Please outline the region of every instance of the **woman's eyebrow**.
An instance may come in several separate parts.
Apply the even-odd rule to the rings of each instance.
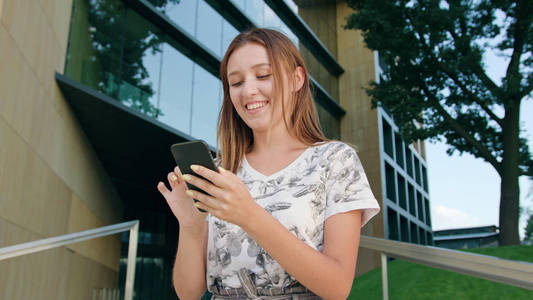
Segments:
[[[268,63],[259,63],[254,65],[250,68],[254,69],[259,67],[266,66],[270,67],[270,64]],[[229,77],[237,73],[239,73],[239,71],[233,71],[229,73],[228,76]]]

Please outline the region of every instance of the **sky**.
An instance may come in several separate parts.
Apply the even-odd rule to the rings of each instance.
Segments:
[[[490,164],[469,154],[460,155],[456,152],[453,156],[448,156],[445,151],[449,147],[443,143],[432,144],[426,141],[426,159],[428,167],[428,174],[431,214],[433,230],[491,225],[499,225],[500,178],[498,174]],[[530,152],[533,152],[533,101],[532,97],[522,100],[520,122],[529,143]],[[490,54],[485,59],[488,74],[494,81],[499,82],[506,69],[506,62],[500,57]],[[521,177],[519,181],[520,185],[520,205],[533,211],[533,182],[526,177]],[[526,219],[524,213],[520,219],[520,237],[523,237]]]

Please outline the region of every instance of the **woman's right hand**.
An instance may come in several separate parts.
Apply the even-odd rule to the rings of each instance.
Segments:
[[[205,223],[206,214],[199,211],[193,204],[193,199],[186,194],[187,188],[186,182],[183,179],[180,169],[176,166],[173,172],[170,172],[167,177],[171,190],[167,189],[166,185],[162,182],[158,183],[157,188],[166,200],[171,210],[179,222],[181,228],[191,228],[202,229]]]

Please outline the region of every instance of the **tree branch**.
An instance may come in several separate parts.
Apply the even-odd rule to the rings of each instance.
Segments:
[[[496,84],[494,82],[485,72],[480,64],[476,64],[472,71],[481,82],[498,98],[503,99],[504,91]],[[464,54],[468,51],[472,51],[469,43],[468,42],[465,48],[461,46],[461,38],[452,30],[448,30],[453,39],[457,49]]]
[[[452,74],[449,70],[443,63],[439,62],[438,63],[439,68],[451,78],[461,89],[468,97],[471,100],[480,106],[489,116],[491,118],[500,125],[500,128],[503,127],[503,119],[499,117],[485,104],[477,97],[461,82],[460,81],[455,74]]]
[[[506,76],[508,79],[508,92],[512,95],[517,95],[518,97],[520,86],[520,74],[519,72],[520,60],[523,53],[524,41],[524,33],[526,33],[529,27],[526,20],[530,12],[525,6],[527,6],[527,2],[523,0],[518,2],[516,9],[517,16],[513,34],[513,52],[508,67],[506,71]],[[520,100],[520,98],[514,100]]]
[[[446,122],[461,136],[466,140],[479,151],[479,155],[482,157],[494,167],[498,173],[501,173],[501,164],[497,161],[486,147],[485,147],[464,129],[444,108],[439,102],[437,98],[432,94],[424,81],[420,79],[420,84],[422,89],[430,101],[433,107],[435,107],[441,114]]]
[[[415,31],[422,46],[423,51],[429,56],[446,75],[454,81],[468,97],[472,101],[479,105],[489,116],[491,118],[501,126],[499,127],[503,127],[503,121],[486,105],[476,96],[460,81],[458,77],[454,74],[441,62],[438,59],[433,52],[425,42],[422,35],[418,29],[419,28],[411,16],[407,11],[406,13],[407,18],[415,30]]]

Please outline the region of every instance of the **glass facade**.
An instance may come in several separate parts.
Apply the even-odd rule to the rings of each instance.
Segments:
[[[68,56],[64,74],[119,101],[184,133],[206,141],[214,147],[216,142],[216,124],[222,97],[220,80],[208,72],[176,49],[175,42],[163,34],[154,25],[118,0],[95,1],[75,0],[71,27],[78,32],[70,35]],[[194,31],[197,37],[213,52],[221,55],[223,48],[238,32],[203,1],[182,1],[169,3],[158,8],[163,11],[168,10],[176,20],[180,20],[180,25]],[[197,13],[197,18],[179,17],[186,15],[178,5],[183,5],[183,9],[191,9]],[[209,24],[210,29],[197,24]]]
[[[119,0],[74,0],[71,30],[65,71],[65,75],[105,94],[138,111],[156,119],[188,135],[205,140],[212,146],[216,146],[216,124],[222,99],[222,91],[219,79],[211,74],[179,51],[175,41],[165,35],[155,26]],[[199,45],[207,49],[220,59],[231,41],[238,33],[236,29],[203,0],[171,1],[150,0],[152,5],[185,32],[196,39]],[[269,7],[262,1],[234,1],[237,6],[258,24],[280,30],[285,33],[298,45],[298,39]],[[318,115],[327,137],[340,139],[340,121],[323,108],[317,105]]]
[[[383,152],[382,158],[384,166],[385,186],[385,193],[387,201],[383,202],[383,207],[387,209],[387,221],[388,239],[399,239],[408,242],[425,244],[432,243],[432,236],[430,212],[427,187],[427,173],[425,163],[422,157],[405,143],[397,131],[393,122],[384,116],[381,116],[381,124]]]

